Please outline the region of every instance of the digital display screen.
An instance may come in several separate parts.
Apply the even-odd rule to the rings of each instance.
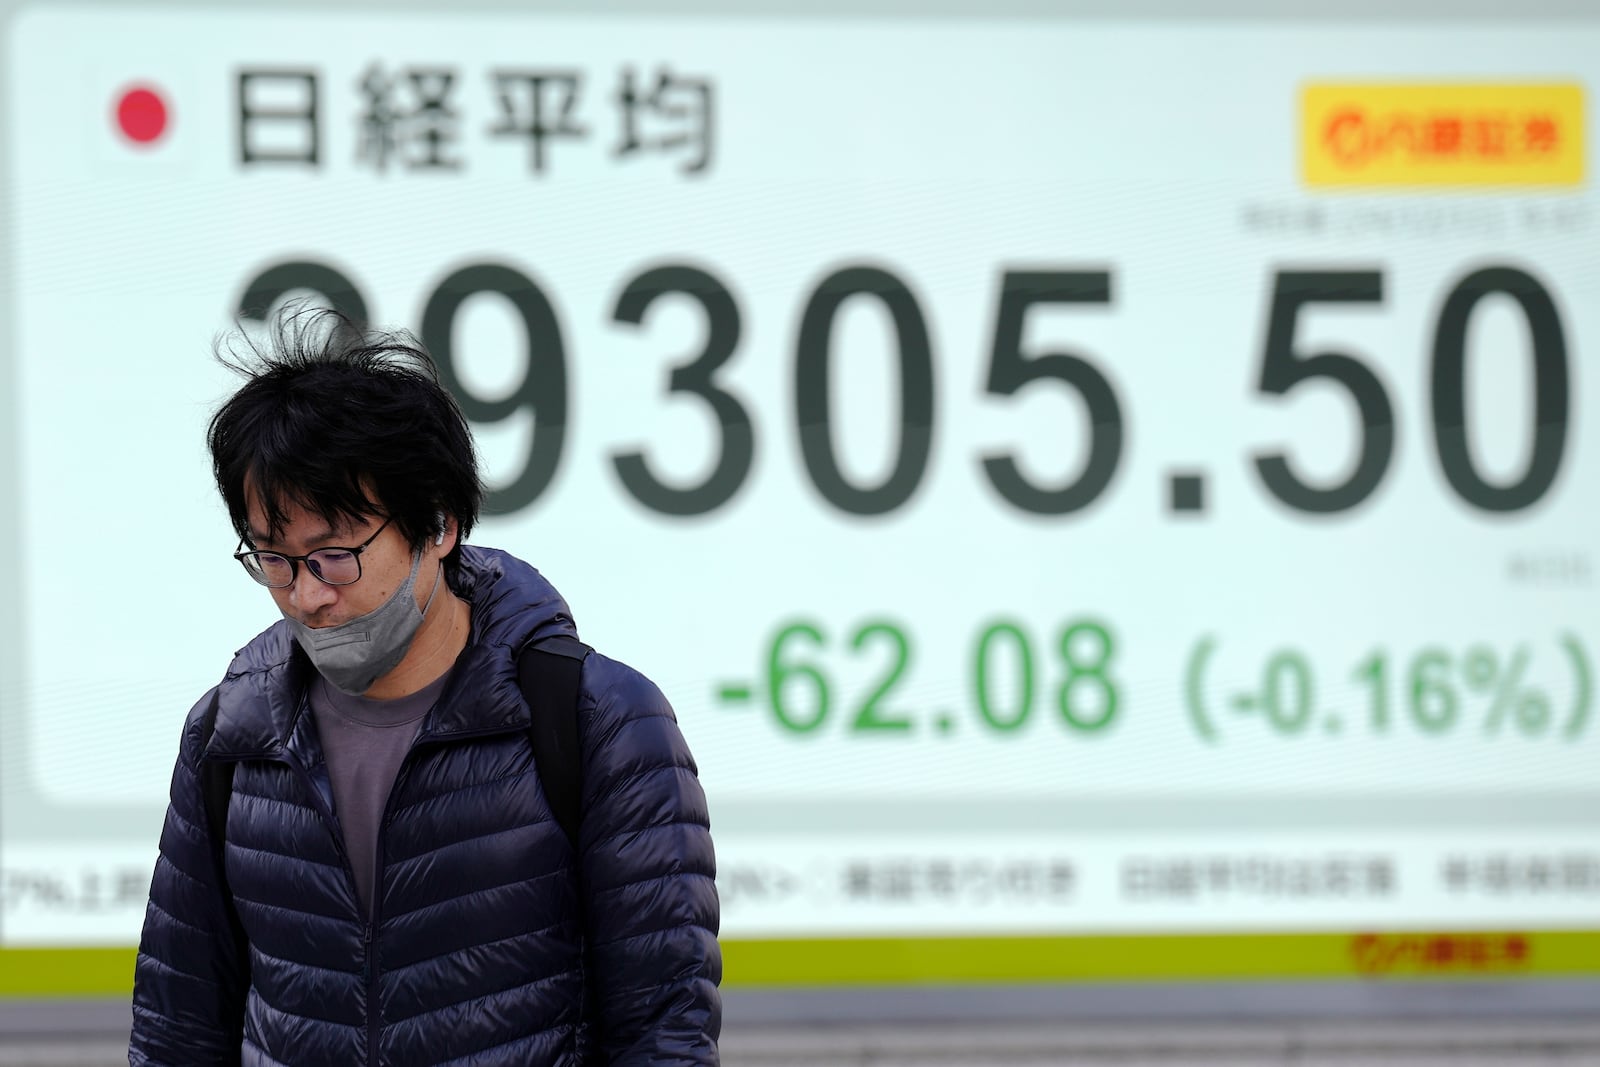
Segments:
[[[470,539],[527,558],[566,596],[584,640],[649,674],[672,700],[710,799],[730,984],[780,981],[1522,975],[1600,977],[1600,590],[1600,382],[1586,349],[1600,340],[1599,207],[1587,175],[1600,23],[1529,24],[569,16],[228,11],[125,5],[92,14],[28,7],[8,25],[5,409],[0,474],[10,488],[0,692],[0,952],[136,945],[181,723],[238,649],[278,616],[240,567],[203,444],[206,421],[237,381],[211,357],[215,338],[299,297],[420,337],[462,403],[486,460],[489,511]],[[1097,937],[1164,948],[1096,956]]]

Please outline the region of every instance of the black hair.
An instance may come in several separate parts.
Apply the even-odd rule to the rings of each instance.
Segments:
[[[216,343],[217,360],[248,379],[211,418],[207,436],[215,479],[237,534],[249,541],[246,485],[259,499],[274,540],[287,524],[286,505],[293,504],[333,522],[390,518],[416,552],[441,532],[440,513],[456,518],[458,542],[445,561],[449,574],[457,570],[459,545],[476,523],[484,493],[471,434],[457,402],[441,384],[432,359],[410,333],[366,331],[335,310],[293,305],[280,313],[262,338],[251,338],[241,330]]]

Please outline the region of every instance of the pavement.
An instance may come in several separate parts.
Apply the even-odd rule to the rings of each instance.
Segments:
[[[1382,1023],[1312,1022],[1182,1024],[1124,1021],[1113,1023],[842,1024],[728,1026],[722,1042],[723,1063],[731,1067],[1188,1067],[1563,1067],[1600,1066],[1600,1022],[1391,1021]],[[126,1064],[125,1042],[107,1035],[41,1034],[0,1034],[0,1065],[7,1067],[111,1067]]]

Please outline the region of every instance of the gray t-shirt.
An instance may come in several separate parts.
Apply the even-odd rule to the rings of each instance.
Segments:
[[[401,764],[417,734],[422,720],[442,691],[451,672],[414,694],[386,701],[342,693],[319,676],[311,683],[309,699],[327,764],[335,810],[365,914],[371,917],[380,823]]]

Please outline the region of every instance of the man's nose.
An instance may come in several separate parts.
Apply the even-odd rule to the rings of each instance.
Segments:
[[[308,617],[334,600],[337,594],[335,588],[323,582],[312,573],[307,562],[303,560],[298,562],[295,576],[290,589],[290,604],[303,615]]]

